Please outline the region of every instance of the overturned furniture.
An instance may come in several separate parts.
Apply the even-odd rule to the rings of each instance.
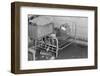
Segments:
[[[28,51],[32,53],[30,54],[33,54],[32,60],[47,60],[54,59],[58,57],[58,50],[62,50],[68,46],[72,43],[73,43],[76,38],[76,24],[74,22],[68,21],[67,22],[60,25],[60,27],[56,26],[58,27],[55,27],[55,24],[50,17],[51,16],[47,17],[45,16],[41,16],[36,18],[33,20],[28,21],[32,23],[29,24],[29,36],[32,41],[32,47],[31,47],[33,51],[29,51],[31,50]]]
[[[37,24],[35,23],[29,24],[29,36],[33,44],[32,43],[32,47],[34,47],[34,51],[33,49],[34,52],[31,52],[29,49],[29,52],[33,53],[33,59],[36,60],[45,60],[43,59],[47,60],[54,59],[57,57],[58,53],[58,41],[55,34],[54,33],[54,24],[50,22],[46,22],[45,20],[45,24],[42,24],[37,22]]]
[[[63,24],[61,24],[59,28],[55,28],[56,36],[58,40],[59,51],[60,50],[62,50],[71,44],[76,40],[76,24],[73,22],[69,21]]]

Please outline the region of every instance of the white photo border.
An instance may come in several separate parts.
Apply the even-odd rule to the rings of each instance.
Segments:
[[[60,9],[60,8],[58,9],[54,8],[34,7],[30,7],[22,6],[20,9],[20,69],[22,70],[33,69],[37,69],[52,68],[70,67],[74,67],[87,66],[93,66],[95,65],[94,61],[95,59],[93,58],[95,58],[94,54],[95,52],[94,47],[95,49],[94,43],[95,45],[94,40],[95,33],[94,26],[95,17],[94,13],[95,14],[94,10],[86,10],[70,9]],[[57,60],[41,61],[28,61],[28,16],[27,18],[28,14],[32,14],[45,15],[51,15],[66,16],[83,16],[88,17],[88,58],[86,59],[82,58],[84,59],[71,59]]]

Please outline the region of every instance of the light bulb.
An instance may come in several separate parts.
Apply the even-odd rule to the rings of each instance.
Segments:
[[[66,28],[65,27],[61,27],[62,30],[66,31]]]

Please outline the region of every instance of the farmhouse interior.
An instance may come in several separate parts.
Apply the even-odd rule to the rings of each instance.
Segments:
[[[73,59],[84,58],[88,58],[88,18],[86,17],[82,17],[66,16],[61,16],[45,15],[37,15],[29,14],[28,17],[28,59],[29,61],[38,60],[50,60],[67,59]]]

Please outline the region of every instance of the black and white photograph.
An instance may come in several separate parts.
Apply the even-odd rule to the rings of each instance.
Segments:
[[[67,71],[80,70],[93,69],[97,69],[97,22],[97,7],[91,6],[87,6],[69,5],[51,4],[43,3],[15,2],[11,4],[12,15],[11,16],[11,22],[12,29],[11,27],[12,32],[11,33],[12,42],[11,59],[11,68],[12,72],[17,74],[28,73],[37,73],[48,72]]]
[[[28,61],[43,60],[53,60],[70,59],[81,59],[88,58],[88,17],[80,16],[65,16],[49,15],[40,15],[28,14],[27,18],[28,22]]]

